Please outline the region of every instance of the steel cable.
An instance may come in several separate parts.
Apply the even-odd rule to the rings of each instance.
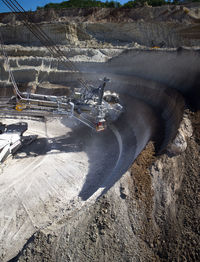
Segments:
[[[14,13],[20,18],[22,18],[22,20],[24,24],[34,35],[49,51],[55,57],[66,63],[66,61],[68,66],[71,70],[80,72],[81,73],[77,67],[67,58],[63,52],[43,30],[37,25],[30,22],[27,13],[19,3],[15,0],[2,0],[5,5]],[[76,80],[87,89],[87,83],[82,79],[77,78],[79,79]]]

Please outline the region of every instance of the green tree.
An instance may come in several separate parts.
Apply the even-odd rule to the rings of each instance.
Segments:
[[[102,2],[99,0],[70,0],[66,1],[61,2],[63,3],[54,4],[56,3],[51,3],[47,4],[43,7],[37,7],[38,10],[43,8],[47,9],[48,8],[60,9],[61,8],[78,8],[97,7],[117,8],[118,8],[122,6],[120,3],[116,1],[110,1]],[[168,3],[164,0],[132,0],[134,1],[129,1],[123,5],[124,8],[132,8],[140,6],[144,6],[146,2],[148,5],[155,6],[160,6]],[[199,1],[200,3],[200,0],[187,0],[190,1]],[[180,0],[172,0],[175,1],[182,1]],[[169,1],[171,0],[167,0]]]
[[[145,4],[146,3],[151,6],[160,6],[166,4],[166,1],[164,0],[133,0],[135,1],[130,1],[123,5],[123,7],[128,8],[132,8],[140,6],[144,6]]]
[[[122,6],[125,8],[132,8],[136,6],[135,1],[129,1]]]
[[[45,5],[44,8],[66,8],[75,7],[79,8],[90,7],[112,7],[114,8],[119,7],[122,5],[118,2],[114,1],[110,1],[104,2],[106,3],[96,0],[68,0],[70,1],[65,1],[61,3],[57,4],[51,3]]]

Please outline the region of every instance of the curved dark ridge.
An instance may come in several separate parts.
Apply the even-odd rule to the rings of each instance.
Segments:
[[[82,67],[83,71],[93,72],[96,76],[99,74],[109,76],[112,80],[111,89],[131,96],[140,99],[152,107],[159,116],[164,126],[164,133],[162,142],[159,151],[162,152],[170,141],[174,138],[181,121],[184,108],[184,104],[196,110],[196,109],[200,108],[200,55],[199,50],[187,50],[180,48],[177,50],[137,50],[139,49],[125,51],[120,55],[111,59],[103,65],[94,63],[91,65],[87,64],[86,67]]]
[[[129,168],[148,142],[156,132],[156,118],[152,108],[140,100],[127,95],[121,95],[122,102],[126,102],[125,110],[116,122],[111,124],[107,130],[103,133],[93,135],[91,139],[87,140],[85,146],[85,151],[88,155],[90,167],[89,168],[86,180],[79,195],[84,200],[86,200],[92,196],[99,189],[103,189],[101,195],[103,194],[113,186]]]
[[[139,77],[146,80],[153,81],[163,84],[170,88],[178,90],[185,98],[188,104],[196,109],[200,109],[200,87],[200,50],[188,50],[182,49],[181,53],[178,48],[178,50],[161,50],[163,51],[147,50],[142,51],[134,50],[130,50],[126,51],[119,56],[112,59],[108,62],[105,70],[112,73],[130,76],[134,76]]]
[[[159,143],[157,147],[157,152],[161,153],[165,149],[169,142],[171,142],[175,137],[182,118],[185,104],[182,95],[175,90],[167,88],[167,87],[151,81],[145,81],[141,79],[141,84],[129,85],[123,90],[123,94],[127,94],[142,101],[153,109],[158,120],[158,127],[160,126],[157,133],[154,137],[155,141]],[[157,139],[157,135],[162,137],[160,138]]]
[[[158,129],[157,134],[153,136],[156,143],[157,152],[161,153],[166,147],[175,137],[182,118],[185,105],[183,97],[180,92],[174,89],[170,88],[164,84],[150,80],[146,80],[138,77],[127,75],[118,74],[112,73],[102,72],[102,68],[98,68],[97,65],[93,74],[94,79],[98,77],[101,78],[106,75],[107,77],[111,79],[111,83],[107,85],[112,92],[116,92],[122,95],[126,95],[143,102],[147,105],[151,107],[157,119],[158,125],[157,123]],[[123,99],[123,105],[126,106],[126,100]]]

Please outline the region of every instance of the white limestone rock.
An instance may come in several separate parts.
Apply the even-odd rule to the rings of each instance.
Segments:
[[[172,143],[170,143],[167,149],[168,152],[173,155],[177,155],[180,154],[186,150],[187,146],[187,139],[191,137],[193,133],[193,130],[191,122],[188,116],[184,115],[183,119],[178,130],[177,136],[175,138]]]

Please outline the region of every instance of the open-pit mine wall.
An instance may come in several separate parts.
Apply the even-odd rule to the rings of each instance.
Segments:
[[[96,217],[90,214],[84,222],[82,218],[86,214],[82,211],[78,217],[73,214],[77,203],[71,200],[68,215],[72,214],[77,220],[65,218],[57,210],[57,202],[53,205],[51,214],[45,213],[45,204],[38,201],[44,208],[45,216],[34,211],[30,200],[27,204],[32,217],[28,214],[28,219],[36,220],[34,227],[15,238],[15,229],[10,230],[5,221],[4,236],[1,240],[3,247],[2,260],[11,259],[21,250],[28,239],[23,251],[14,261],[24,257],[30,257],[30,261],[38,261],[42,256],[35,251],[29,253],[29,244],[33,245],[32,250],[36,250],[34,245],[39,246],[50,262],[55,258],[61,261],[96,261],[116,260],[121,261],[141,258],[145,261],[152,261],[153,257],[162,258],[160,251],[154,256],[150,245],[154,245],[150,239],[144,240],[143,236],[150,236],[150,228],[144,226],[146,220],[153,224],[152,229],[162,236],[158,229],[164,220],[162,216],[161,210],[173,211],[176,195],[176,189],[181,187],[182,176],[177,172],[174,177],[169,175],[169,180],[161,173],[155,173],[162,168],[155,166],[152,187],[158,191],[147,200],[145,208],[138,208],[139,202],[152,190],[148,184],[141,198],[141,187],[130,181],[129,174],[121,178],[151,138],[154,139],[157,152],[162,152],[168,144],[175,137],[182,118],[185,104],[190,107],[199,108],[199,88],[200,70],[198,21],[199,17],[198,6],[190,7],[172,6],[155,8],[147,7],[127,11],[107,10],[98,9],[71,11],[65,10],[56,12],[52,10],[40,11],[32,15],[32,20],[42,27],[45,31],[76,65],[80,69],[81,74],[71,70],[69,66],[50,56],[48,52],[28,30],[11,14],[1,15],[1,24],[0,28],[6,45],[5,49],[9,57],[10,67],[21,90],[33,88],[34,92],[50,94],[65,94],[66,86],[71,88],[78,87],[77,78],[82,77],[90,83],[96,85],[100,83],[99,79],[105,76],[112,79],[107,88],[118,93],[125,110],[119,120],[114,123],[116,130],[108,129],[104,135],[96,136],[92,139],[87,128],[72,129],[71,137],[61,139],[61,143],[53,144],[57,150],[63,149],[64,145],[76,141],[76,137],[82,137],[83,148],[89,159],[89,171],[83,183],[83,174],[79,175],[82,186],[77,186],[77,193],[83,203],[91,198],[95,199],[95,194],[102,188],[102,195],[112,188],[100,203],[100,208],[94,207],[97,213]],[[1,95],[7,97],[12,94],[11,84],[9,78],[8,69],[1,55],[0,74]],[[42,234],[37,240],[37,228],[45,228],[53,222],[52,228],[46,231],[52,240]],[[116,255],[109,243],[109,226],[114,235],[111,237]],[[7,183],[9,191],[12,175],[7,168]],[[105,217],[102,213],[104,209],[109,213],[108,222],[100,219]],[[83,241],[74,253],[70,243],[75,244]],[[122,238],[117,233],[117,228],[122,224]],[[104,242],[108,245],[103,253],[99,254]],[[181,165],[181,161],[171,163],[171,170],[177,164]],[[148,233],[139,232],[140,228],[149,229]],[[56,241],[55,248],[49,246]],[[82,232],[88,232],[85,237],[82,236]],[[55,178],[56,184],[58,174],[54,173]],[[18,184],[20,189],[26,185]],[[186,50],[178,47],[187,46]],[[100,247],[96,252],[95,245]],[[95,150],[96,142],[99,150]],[[21,189],[20,194],[27,191]],[[43,190],[39,190],[37,198]],[[93,248],[88,248],[84,242]],[[65,160],[66,169],[69,168]],[[88,250],[83,252],[82,247]],[[21,198],[26,200],[26,195]],[[134,252],[129,250],[129,245]],[[50,130],[54,130],[50,124]],[[63,192],[67,190],[64,186]],[[163,203],[166,196],[167,201]],[[7,190],[6,185],[3,190]],[[158,217],[153,216],[158,213]],[[65,249],[63,245],[69,247]]]
[[[64,9],[55,11],[51,9],[47,10],[40,10],[35,13],[29,13],[30,20],[38,24],[53,40],[55,44],[70,45],[79,45],[81,42],[84,46],[89,44],[95,48],[96,45],[105,44],[117,46],[124,45],[133,45],[137,43],[141,45],[148,46],[176,47],[181,46],[193,46],[198,45],[199,37],[199,20],[200,18],[198,5],[188,6],[169,6],[152,8],[148,7],[133,9],[100,9],[96,8],[86,9]],[[10,14],[1,14],[0,18],[3,28],[0,29],[4,32],[5,43],[9,44],[38,45],[42,44],[23,26],[20,17],[16,19],[14,15]]]
[[[52,39],[54,43],[59,45],[69,59],[78,63],[78,68],[83,70],[86,63],[94,62],[96,64],[108,61],[112,57],[117,56],[124,50],[135,49],[135,53],[145,47],[154,48],[177,48],[183,46],[194,47],[199,45],[199,6],[194,4],[190,6],[169,6],[152,8],[146,7],[135,9],[100,9],[96,8],[86,9],[65,9],[55,11],[51,9],[47,10],[41,10],[29,14],[30,21],[34,22],[36,27],[40,27]],[[67,82],[73,82],[78,76],[66,71],[70,70],[68,66],[58,62],[55,58],[52,58],[48,52],[34,35],[25,27],[20,19],[13,14],[0,14],[0,28],[4,41],[7,46],[6,51],[10,59],[10,65],[17,82],[35,82],[48,81],[52,83],[63,84]],[[1,71],[0,80],[2,84],[7,84],[8,73],[5,69],[4,63],[1,63]],[[138,65],[134,65],[134,70],[138,71]],[[127,60],[134,60],[129,54]],[[157,60],[154,67],[159,67]],[[140,63],[144,62],[143,59]]]

